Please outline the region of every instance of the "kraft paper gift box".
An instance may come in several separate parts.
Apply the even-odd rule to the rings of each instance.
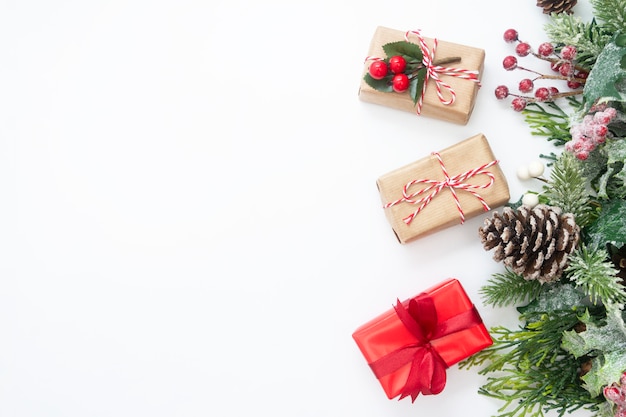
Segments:
[[[385,214],[400,243],[404,244],[453,225],[461,223],[486,211],[506,204],[510,197],[507,181],[494,155],[486,137],[482,134],[477,134],[440,151],[383,175],[377,180],[377,184]]]
[[[456,94],[456,98],[453,104],[446,105],[442,103],[437,94],[437,86],[432,78],[427,81],[423,104],[420,115],[463,125],[467,124],[473,111],[480,83],[455,76],[439,74],[440,80],[449,85]],[[477,72],[478,82],[484,69],[485,51],[479,48],[458,44],[437,39],[438,43],[435,52],[433,62],[436,63],[452,57],[461,57],[460,61],[442,66]],[[416,112],[416,106],[411,95],[407,92],[400,93],[379,91],[373,88],[361,77],[361,82],[359,90],[359,97],[362,101],[382,105],[404,111]],[[368,57],[375,57],[384,59],[386,56],[382,46],[388,43],[398,41],[404,41],[406,31],[402,31],[379,26],[376,30],[370,44]],[[430,51],[432,52],[435,38],[423,37]],[[367,73],[372,60],[366,60],[364,65],[363,76]],[[420,43],[415,39],[415,35],[409,35],[408,40],[413,43]],[[443,96],[449,99],[449,94],[444,88],[442,92]]]
[[[430,288],[413,298],[398,303],[392,308],[359,327],[352,335],[358,347],[389,399],[411,397],[414,402],[418,394],[430,395],[438,394],[443,390],[446,380],[446,369],[464,359],[493,344],[492,338],[483,323],[478,312],[458,279],[450,278]]]

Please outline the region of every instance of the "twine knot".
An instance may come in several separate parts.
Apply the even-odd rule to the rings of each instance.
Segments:
[[[489,188],[495,181],[495,175],[487,169],[497,164],[497,160],[492,161],[475,168],[451,177],[448,172],[441,156],[437,151],[431,154],[436,157],[444,175],[444,180],[436,180],[425,178],[411,180],[403,187],[402,194],[402,198],[396,200],[388,203],[383,206],[385,209],[401,203],[407,203],[419,206],[413,213],[402,219],[408,226],[418,214],[446,187],[450,190],[459,214],[461,225],[465,220],[465,216],[456,191],[458,189],[468,192],[479,200],[485,211],[491,210],[484,199],[476,190]],[[489,179],[488,183],[477,185],[466,183],[465,181],[479,175],[486,175]],[[414,192],[410,192],[409,189],[416,184],[429,184],[426,187]],[[425,194],[426,195],[418,199],[415,198]]]

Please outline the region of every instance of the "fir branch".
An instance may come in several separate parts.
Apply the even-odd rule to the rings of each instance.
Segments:
[[[496,307],[500,307],[517,304],[537,297],[542,288],[542,284],[537,280],[526,280],[520,275],[507,268],[505,273],[495,273],[480,290],[480,292],[486,305],[490,305]]]
[[[551,20],[544,27],[545,31],[551,42],[561,46],[568,45],[576,46],[577,52],[576,60],[579,65],[590,69],[593,65],[606,44],[611,40],[613,33],[596,23],[595,19],[588,23],[584,23],[581,18],[576,16],[565,13],[551,14]]]
[[[626,301],[626,288],[621,283],[621,279],[616,275],[620,272],[614,268],[613,264],[610,260],[607,251],[601,248],[590,250],[584,245],[569,256],[569,264],[565,271],[566,275],[589,296],[592,303],[596,305],[600,302],[604,304],[607,310],[614,309],[622,309]]]
[[[594,10],[594,15],[606,29],[614,33],[626,31],[626,0],[591,0],[590,2]]]
[[[566,151],[561,153],[553,165],[550,177],[550,181],[544,187],[544,195],[548,200],[550,205],[558,207],[565,213],[572,213],[578,226],[583,227],[590,223],[593,219],[594,214],[591,197],[587,190],[587,180],[583,173],[583,168],[578,160],[569,152]]]

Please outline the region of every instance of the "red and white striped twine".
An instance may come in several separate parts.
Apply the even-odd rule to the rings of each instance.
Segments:
[[[454,103],[456,99],[456,93],[450,85],[444,82],[439,78],[439,74],[451,76],[472,81],[480,84],[478,77],[478,71],[451,67],[438,66],[433,64],[436,50],[438,45],[438,39],[433,39],[433,47],[431,51],[426,43],[419,30],[413,31],[406,31],[404,40],[409,41],[409,35],[413,34],[418,37],[419,45],[422,51],[423,57],[422,63],[427,69],[423,85],[421,94],[416,105],[416,113],[421,114],[424,98],[429,77],[435,81],[437,95],[441,103],[445,105],[450,105]],[[445,98],[443,90],[447,91],[449,98]]]
[[[452,177],[450,177],[440,154],[436,152],[431,153],[437,158],[445,178],[443,181],[428,179],[418,179],[409,181],[403,188],[403,197],[397,200],[388,203],[383,206],[385,209],[404,202],[419,206],[412,214],[402,219],[408,226],[418,214],[431,202],[434,197],[446,187],[450,189],[452,195],[460,216],[461,224],[465,222],[465,216],[455,189],[463,190],[472,194],[479,200],[485,211],[491,210],[486,202],[475,190],[488,188],[495,182],[495,178],[494,174],[486,170],[499,162],[495,160]],[[464,183],[464,181],[478,175],[485,175],[490,178],[488,183],[480,185],[475,185]],[[413,193],[409,193],[409,189],[415,184],[430,184],[426,187]],[[425,193],[431,193],[417,200],[415,198]]]

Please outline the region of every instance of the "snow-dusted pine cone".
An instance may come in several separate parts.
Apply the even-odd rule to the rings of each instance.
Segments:
[[[506,206],[501,214],[494,212],[492,218],[487,218],[479,232],[485,250],[494,250],[493,258],[497,261],[501,261],[514,272],[521,275],[528,280],[538,280],[542,282],[549,282],[557,280],[562,274],[568,262],[568,256],[577,246],[580,236],[580,228],[576,224],[571,213],[562,214],[560,208],[543,205],[538,205],[531,209],[525,205],[516,210]]]
[[[570,14],[572,13],[572,9],[576,4],[578,0],[537,0],[535,4],[543,9],[543,13],[547,14],[556,13],[562,13],[564,12]]]

